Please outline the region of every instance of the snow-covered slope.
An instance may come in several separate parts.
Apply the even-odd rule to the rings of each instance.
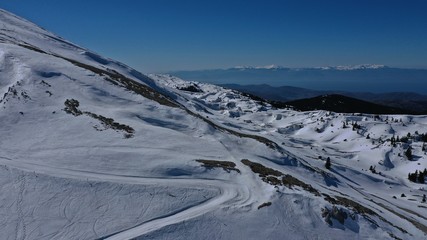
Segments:
[[[352,222],[331,226],[344,230],[340,232],[328,231],[329,236],[323,235],[307,235],[311,238],[317,236],[322,239],[341,239],[344,235],[365,238],[409,238],[424,239],[426,232],[426,204],[422,202],[425,184],[408,182],[408,172],[423,171],[427,166],[425,149],[423,143],[427,129],[427,118],[423,116],[342,114],[323,111],[300,112],[284,109],[274,109],[269,104],[231,90],[208,84],[196,82],[188,82],[169,75],[149,75],[155,80],[168,86],[169,90],[187,99],[186,106],[194,111],[204,112],[204,116],[217,124],[242,133],[262,136],[278,144],[277,151],[282,154],[274,158],[263,156],[262,164],[292,175],[319,190],[323,196],[340,196],[355,202],[351,204],[345,201],[337,204],[361,213],[356,223]],[[317,214],[323,209],[333,209],[332,205],[338,203],[324,198],[325,202],[312,196],[303,196],[310,204],[317,203]],[[290,198],[289,190],[276,186],[279,195],[276,204],[283,204],[283,199]],[[355,203],[375,211],[378,219],[373,221],[372,215],[363,214],[364,210],[353,208]],[[311,229],[317,227],[314,217],[302,226]],[[330,170],[325,169],[325,162],[328,157],[333,164]],[[411,146],[413,157],[409,160],[405,153]],[[392,144],[389,140],[398,137],[403,140]],[[405,227],[412,228],[421,235],[413,233]],[[314,206],[310,205],[301,208],[313,210]],[[298,215],[298,219],[310,213],[305,212]],[[382,235],[377,231],[389,231],[387,235]],[[364,219],[369,222],[370,227],[363,225]],[[306,230],[299,229],[301,234],[295,239],[306,235],[301,232]],[[274,208],[273,213],[281,212]],[[292,208],[299,208],[302,206],[292,206]],[[369,170],[372,165],[373,171]],[[383,221],[384,225],[378,224]]]
[[[398,116],[386,117],[340,115],[326,112],[298,112],[277,109],[234,91],[207,84],[187,82],[168,75],[146,76],[126,66],[68,42],[8,12],[0,11],[0,187],[0,230],[3,239],[286,239],[400,238],[424,239],[427,231],[426,204],[421,202],[424,185],[407,181],[407,173],[427,167],[420,143],[411,137],[421,134],[427,123],[427,117]],[[393,136],[402,136],[411,131],[409,142],[413,148],[413,161],[397,156],[409,145],[399,143],[394,147],[384,140]],[[345,121],[356,121],[361,126],[358,132],[342,127]],[[328,156],[332,162],[331,170],[325,169],[324,162]],[[381,175],[368,172],[369,165],[374,165]]]

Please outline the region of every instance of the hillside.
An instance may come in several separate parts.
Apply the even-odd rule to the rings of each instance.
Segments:
[[[406,115],[357,115],[320,111],[300,112],[287,109],[276,109],[269,104],[236,91],[205,83],[185,81],[170,75],[145,75],[123,64],[71,43],[13,14],[0,10],[0,184],[0,230],[3,239],[261,239],[425,239],[427,232],[426,204],[423,200],[426,185],[419,180],[409,181],[408,174],[420,171],[427,167],[424,142],[427,117]],[[332,163],[330,168],[325,167],[326,162]]]
[[[220,84],[222,86],[258,96],[270,101],[286,102],[296,100],[308,98],[313,98],[322,95],[338,94],[370,102],[395,108],[405,109],[408,112],[413,112],[419,114],[423,114],[427,113],[427,95],[418,94],[413,92],[397,92],[379,93],[363,92],[341,91],[326,90],[322,91],[288,86],[284,86],[274,87],[266,84],[252,85],[226,84]]]
[[[348,97],[342,95],[334,94],[329,95],[325,95],[319,96],[312,98],[296,100],[283,103],[285,106],[289,105],[294,107],[294,109],[304,111],[323,110],[336,112],[341,113],[356,113],[379,114],[412,114],[412,111],[396,108],[390,107]]]

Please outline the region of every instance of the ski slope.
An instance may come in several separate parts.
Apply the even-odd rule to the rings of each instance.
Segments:
[[[0,10],[0,183],[0,230],[3,239],[281,239],[366,239],[425,239],[427,232],[426,204],[421,202],[425,184],[408,182],[407,173],[426,168],[426,154],[416,137],[426,131],[427,116],[398,116],[346,115],[323,111],[299,112],[288,109],[274,109],[267,103],[256,100],[237,92],[212,85],[185,81],[169,75],[144,75],[119,62],[106,58],[69,42],[17,16]],[[242,159],[271,169],[268,182]],[[406,136],[409,131],[412,136],[407,143],[399,143],[394,147],[386,140],[394,136]],[[207,167],[196,160],[218,161],[234,166],[232,170],[225,167]],[[342,221],[328,210],[337,208],[347,217]],[[403,154],[410,143],[414,157],[410,162]],[[326,157],[331,158],[332,168],[328,170],[324,166]],[[361,127],[356,131],[352,131],[351,122],[357,122]],[[382,175],[367,170],[373,165]],[[349,126],[343,129],[343,122],[348,122]]]

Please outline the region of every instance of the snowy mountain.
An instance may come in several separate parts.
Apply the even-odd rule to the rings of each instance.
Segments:
[[[3,239],[345,239],[425,239],[427,232],[426,203],[421,201],[426,191],[419,172],[427,167],[424,144],[427,116],[338,114],[324,111],[299,112],[274,108],[267,103],[232,90],[209,84],[183,80],[170,75],[144,75],[122,64],[75,45],[11,13],[0,11],[0,187],[0,230]],[[408,180],[408,174],[417,171],[415,182]]]
[[[246,70],[261,69],[269,70],[276,69],[276,70],[281,69],[293,71],[298,71],[314,69],[327,70],[336,70],[343,71],[356,70],[375,69],[388,68],[387,66],[378,64],[365,64],[351,65],[329,66],[324,67],[302,68],[293,68],[285,67],[273,64],[269,65],[263,66],[246,66],[244,65],[231,68],[232,69]]]
[[[269,70],[276,69],[283,69],[285,68],[274,64],[271,65],[261,66],[237,66],[233,68],[230,69],[234,69],[245,70],[258,69],[265,69]]]
[[[336,66],[320,67],[317,69],[326,70],[339,70],[343,71],[356,70],[375,69],[389,68],[387,66],[378,64],[360,64],[358,65],[352,65],[344,66],[346,65],[340,66]]]

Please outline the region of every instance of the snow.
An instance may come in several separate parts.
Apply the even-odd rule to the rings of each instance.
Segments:
[[[365,238],[388,239],[393,235],[403,239],[425,239],[427,222],[425,216],[427,204],[421,202],[425,184],[408,182],[407,173],[427,168],[426,156],[421,143],[410,140],[415,157],[411,162],[402,155],[408,144],[400,143],[394,148],[389,142],[378,141],[418,131],[421,135],[427,127],[427,116],[383,116],[340,114],[322,111],[298,112],[288,109],[277,109],[235,91],[204,83],[190,82],[168,75],[144,75],[122,64],[75,45],[12,14],[0,11],[0,176],[0,229],[3,239],[205,239],[356,239]],[[342,224],[334,220],[331,227],[322,216],[322,208],[332,209],[333,203],[300,187],[273,186],[265,182],[247,166],[242,163],[243,158],[293,176],[324,194],[349,198],[379,215],[366,216],[347,206],[337,205],[357,217]],[[109,76],[92,71],[91,67],[119,74],[172,99],[177,106],[164,105],[106,80]],[[234,162],[240,173],[202,167],[196,159],[203,159]],[[100,115],[135,129],[133,135],[107,125],[88,113]],[[64,111],[66,99],[76,99],[79,103],[78,109],[86,114],[75,116]],[[324,168],[325,157],[331,157],[331,171]],[[367,170],[373,164],[381,174],[374,174]],[[350,124],[355,121],[362,127],[354,132]],[[257,208],[265,202],[272,202],[271,206]],[[191,86],[201,91],[185,91]],[[347,128],[342,128],[344,121],[349,123]],[[399,197],[404,192],[407,198]]]
[[[386,66],[385,65],[377,64],[360,64],[358,65],[349,65],[347,66],[343,65],[337,66],[319,67],[319,69],[326,70],[338,70],[343,71],[354,70],[373,69],[377,69],[386,68]]]
[[[249,69],[267,69],[265,70],[279,69],[283,68],[283,67],[273,64],[269,65],[263,66],[235,66],[234,69],[246,70]]]
[[[387,66],[380,64],[360,64],[356,65],[343,65],[333,66],[317,67],[313,67],[313,69],[328,70],[348,71],[353,70],[375,69],[378,69],[387,68]],[[288,69],[292,70],[297,71],[305,69],[311,69],[309,68],[288,68],[281,66],[273,64],[269,65],[263,66],[246,66],[244,65],[240,66],[236,66],[231,69],[245,70],[262,69],[267,70]]]
[[[425,192],[423,184],[407,182],[407,173],[426,168],[426,153],[421,151],[422,146],[421,142],[413,142],[414,153],[417,157],[415,161],[409,161],[403,153],[407,146],[403,143],[398,143],[395,148],[388,142],[379,143],[379,139],[385,140],[395,136],[406,136],[409,131],[413,136],[416,131],[423,133],[421,129],[426,129],[426,116],[409,116],[399,115],[381,116],[381,121],[373,115],[351,114],[341,114],[323,111],[299,112],[283,109],[275,109],[267,104],[262,104],[237,92],[208,84],[196,82],[188,82],[169,75],[149,75],[155,80],[169,87],[170,91],[174,91],[187,99],[187,107],[194,109],[207,109],[210,114],[208,118],[235,130],[246,133],[254,133],[265,136],[282,145],[284,156],[274,159],[264,158],[262,163],[273,168],[285,171],[321,189],[328,185],[335,191],[337,190],[360,201],[367,206],[371,204],[364,201],[367,196],[374,197],[374,201],[388,199],[386,205],[392,200],[397,212],[405,215],[405,209],[416,212],[426,212],[423,208],[418,207],[422,196]],[[303,170],[294,167],[293,158],[312,167],[324,168],[324,160],[328,155],[331,159],[333,166],[332,174],[339,180],[335,183],[329,183],[319,176],[310,176]],[[180,86],[196,85],[203,91],[197,93],[179,90]],[[351,122],[356,122],[363,127],[358,130],[352,130]],[[399,198],[402,192],[414,196],[409,200]],[[381,174],[373,174],[368,169],[372,164]],[[416,221],[425,222],[424,218],[416,217]],[[319,237],[316,235],[303,235],[310,238]],[[384,236],[380,234],[378,238],[388,238],[391,236]],[[236,112],[235,116],[230,116],[229,112]],[[348,123],[346,128],[342,127],[344,122]],[[363,225],[359,217],[359,226]],[[319,160],[319,156],[323,156],[323,160]],[[369,133],[371,139],[366,139]],[[268,161],[275,164],[269,165]],[[399,197],[393,200],[393,196]]]

